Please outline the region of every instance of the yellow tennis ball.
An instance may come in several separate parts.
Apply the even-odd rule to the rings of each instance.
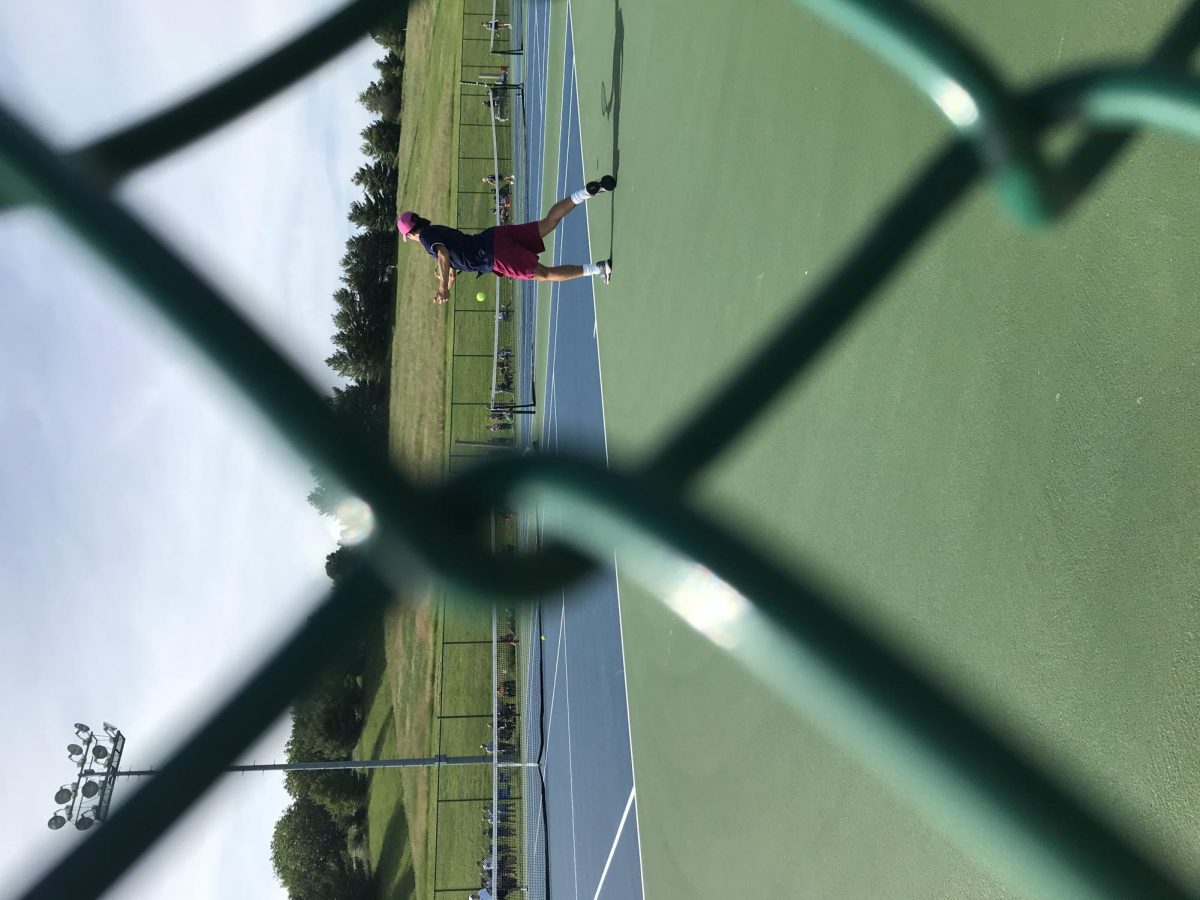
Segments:
[[[485,302],[486,298],[486,294],[481,291],[476,294],[476,298],[478,302]]]

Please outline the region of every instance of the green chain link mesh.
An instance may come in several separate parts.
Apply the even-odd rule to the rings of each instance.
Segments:
[[[360,569],[337,586],[315,612],[118,812],[24,895],[29,900],[95,897],[105,891],[303,690],[323,659],[396,596],[429,578],[466,597],[518,599],[574,582],[616,549],[627,570],[666,599],[699,566],[725,582],[728,615],[721,627],[734,655],[796,709],[809,716],[1019,888],[1050,896],[1193,897],[1185,886],[995,735],[989,727],[842,614],[836,600],[785,572],[729,530],[687,508],[685,488],[800,376],[976,180],[987,177],[995,184],[1001,205],[1021,225],[1050,225],[1082,197],[1127,146],[1135,127],[1200,137],[1200,82],[1185,71],[1200,38],[1200,3],[1188,4],[1141,66],[1076,72],[1015,93],[964,38],[906,0],[796,0],[888,61],[939,107],[959,135],[886,207],[866,236],[760,352],[716,392],[640,472],[616,473],[579,461],[533,457],[489,463],[436,489],[419,487],[333,417],[326,403],[221,294],[106,192],[127,175],[213,131],[297,80],[357,39],[380,17],[405,13],[406,0],[356,0],[279,50],[186,102],[72,153],[58,153],[8,111],[0,108],[0,203],[40,203],[118,271],[233,382],[301,455],[320,465],[371,505],[380,524],[376,537],[359,548]],[[496,559],[470,537],[484,511],[519,498],[566,506],[571,546],[555,546],[529,559]],[[1095,126],[1056,167],[1039,149],[1043,132],[1069,120]]]

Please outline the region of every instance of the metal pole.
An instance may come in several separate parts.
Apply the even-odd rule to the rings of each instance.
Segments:
[[[494,762],[490,756],[479,756],[453,757],[439,755],[435,757],[391,759],[322,761],[242,765],[229,766],[222,770],[228,773],[241,772],[355,770],[482,765]],[[114,773],[115,777],[128,776],[152,776],[159,773],[155,770],[125,770]]]
[[[491,858],[492,862],[490,883],[493,898],[496,894],[496,875],[499,863],[497,851],[498,835],[501,824],[498,803],[498,783],[500,744],[498,721],[499,692],[497,661],[497,609],[494,603],[492,609],[492,733],[493,749],[492,788],[492,835]],[[495,552],[495,518],[493,514],[493,552]]]

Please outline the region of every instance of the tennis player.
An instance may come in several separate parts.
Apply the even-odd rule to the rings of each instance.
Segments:
[[[471,271],[483,274],[490,272],[513,279],[557,282],[586,277],[596,277],[609,284],[612,271],[612,259],[581,265],[544,266],[537,256],[545,250],[543,238],[552,231],[565,216],[579,205],[598,194],[615,190],[616,179],[607,174],[556,203],[541,220],[515,225],[494,226],[476,234],[468,234],[447,226],[435,225],[412,210],[404,212],[397,218],[397,226],[404,241],[417,240],[429,255],[437,260],[438,289],[433,300],[439,304],[448,301],[457,272]]]

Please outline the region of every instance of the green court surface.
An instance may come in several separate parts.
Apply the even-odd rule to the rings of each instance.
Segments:
[[[1197,597],[1200,506],[1195,437],[1200,431],[1200,309],[1194,241],[1200,226],[1200,149],[1177,139],[1140,137],[1063,224],[1036,234],[1018,229],[986,186],[976,188],[812,370],[706,474],[696,501],[787,563],[836,587],[852,613],[876,628],[1200,888],[1200,607]],[[620,186],[611,203],[588,208],[594,257],[612,247],[615,281],[596,290],[608,436],[614,467],[637,465],[798,304],[951,131],[933,108],[901,76],[789,2],[663,1],[572,4],[586,169],[596,174],[617,167]],[[646,897],[931,897],[1008,896],[957,845],[624,577],[621,597]],[[934,3],[1019,86],[1085,61],[1143,55],[1179,8],[1168,1],[1100,7],[1081,2],[989,4]],[[549,144],[556,144],[559,96],[551,89]],[[619,102],[607,104],[619,68]]]

